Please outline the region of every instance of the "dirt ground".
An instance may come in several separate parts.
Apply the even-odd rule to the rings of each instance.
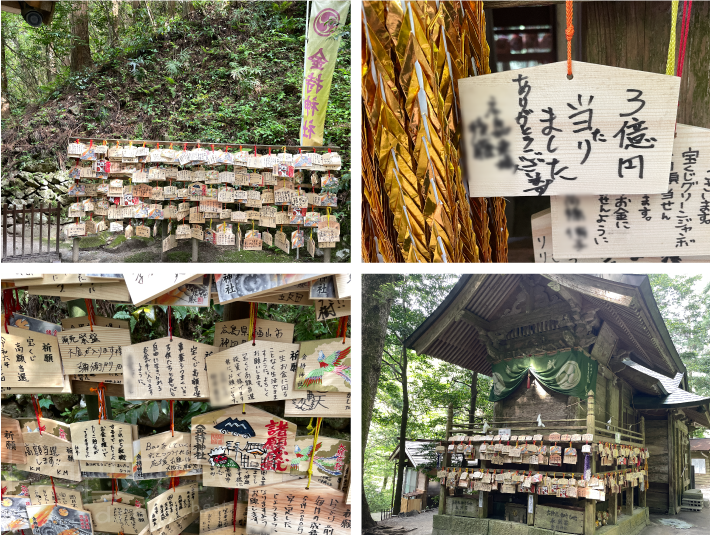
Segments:
[[[436,513],[436,510],[429,510],[431,511],[420,513],[422,514],[402,518],[396,517],[383,521],[379,521],[380,513],[373,513],[373,519],[377,520],[379,526],[390,526],[398,528],[403,528],[408,530],[414,528],[414,531],[410,531],[411,535],[431,535],[433,528],[433,517]],[[386,531],[382,533],[386,535]]]

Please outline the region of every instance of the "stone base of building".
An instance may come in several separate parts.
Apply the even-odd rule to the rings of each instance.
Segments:
[[[434,515],[433,520],[433,528],[432,535],[456,535],[460,534],[481,535],[570,535],[566,533],[539,528],[518,523],[500,520],[471,518],[445,515]],[[648,508],[635,508],[632,515],[619,515],[617,524],[604,526],[595,529],[595,535],[638,535],[649,522],[649,515]]]

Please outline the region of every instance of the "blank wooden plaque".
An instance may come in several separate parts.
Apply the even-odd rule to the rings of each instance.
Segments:
[[[205,366],[205,358],[215,351],[214,347],[173,336],[172,343],[169,337],[133,345],[123,348],[123,358],[126,371],[124,373],[124,384],[125,398],[133,400],[152,399],[207,399],[210,395]],[[170,381],[172,375],[172,386]]]
[[[344,376],[351,377],[352,373],[351,366],[351,343],[350,339],[336,339],[314,340],[300,343],[300,357],[296,379],[296,390],[310,390],[317,389],[322,391],[351,392],[351,380],[346,380]],[[331,362],[338,358],[336,354],[347,350],[347,354],[337,367],[330,366],[332,370],[321,368],[319,360],[321,353],[325,359],[324,362]],[[317,382],[308,384],[309,377]]]
[[[632,263],[636,262],[653,263],[687,263],[710,262],[710,255],[706,256],[688,257],[645,257],[631,258],[627,257],[613,258],[587,258],[579,259],[577,258],[559,259],[553,255],[552,222],[551,209],[547,209],[532,215],[531,220],[534,254],[536,263],[575,263],[579,262],[592,263]]]
[[[553,197],[551,201],[553,252],[556,259],[572,258],[643,257],[690,257],[710,255],[710,192],[710,129],[701,128],[678,124],[671,165],[665,167],[666,193],[653,195],[615,195],[583,196]]]
[[[301,399],[292,399],[286,401],[284,415],[292,417],[332,417],[339,418],[341,417],[350,418],[351,414],[352,396],[350,392],[335,392],[313,391],[308,390],[306,397]]]
[[[647,194],[665,192],[672,148],[680,81],[677,77],[574,61],[572,65],[573,79],[568,81],[565,61],[458,80],[470,196],[475,197],[586,194]],[[656,141],[640,141],[639,146],[653,145],[653,149],[628,147],[635,119],[644,121],[645,133]],[[627,164],[619,161],[643,155],[643,178],[639,177],[639,159]],[[550,126],[548,113],[542,111],[550,108],[555,117],[551,126],[560,130],[543,130]],[[588,109],[592,110],[591,129],[587,129]],[[542,194],[538,188],[549,180],[553,180]],[[622,128],[626,132],[623,147],[619,146]],[[514,175],[512,167],[501,167],[509,164],[521,166]],[[527,113],[520,113],[525,100]],[[626,165],[636,165],[636,169],[626,169]],[[515,122],[519,114],[526,119]],[[527,128],[525,141],[521,131]],[[532,160],[531,164],[521,158]]]
[[[18,464],[22,464],[26,463],[25,448],[19,421],[2,415],[0,422],[2,429],[2,445],[0,450],[2,463]]]
[[[131,273],[126,275],[126,281],[132,302],[136,306],[142,305],[174,289],[183,284],[193,280],[199,275],[195,274],[167,274]]]
[[[27,388],[35,389],[41,387],[60,388],[64,386],[64,380],[62,374],[62,361],[60,354],[57,337],[16,327],[8,327],[9,335],[3,331],[0,336],[3,353],[2,366],[3,386]]]
[[[264,401],[276,401],[303,396],[293,390],[299,346],[295,344],[259,341],[248,342],[209,356],[206,360],[210,395],[210,403],[214,406],[223,406],[241,403],[254,403]]]
[[[310,488],[306,490],[307,480],[297,479],[251,490],[247,515],[247,533],[260,533],[264,530],[276,530],[280,533],[298,535],[302,530],[299,525],[311,526],[314,522],[319,524],[319,532],[335,535],[351,535],[351,509],[346,503],[345,493],[311,480]],[[261,521],[262,517],[260,512],[264,507],[268,510],[266,525]]]
[[[237,320],[215,323],[214,347],[220,350],[231,348],[244,343],[248,341],[248,330],[250,319]],[[293,336],[295,325],[287,323],[257,318],[256,323],[256,340],[291,343],[293,340]]]
[[[91,327],[85,326],[61,333],[58,337],[65,373],[78,375],[91,374],[123,373],[122,347],[131,345],[130,330],[97,326]]]

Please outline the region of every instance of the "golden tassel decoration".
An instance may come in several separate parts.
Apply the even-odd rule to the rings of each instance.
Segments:
[[[507,262],[507,233],[504,199],[470,198],[465,187],[460,154],[461,122],[458,101],[458,79],[490,72],[482,2],[431,2],[365,1],[363,5],[362,96],[363,111],[362,154],[363,175],[362,256],[366,262]]]

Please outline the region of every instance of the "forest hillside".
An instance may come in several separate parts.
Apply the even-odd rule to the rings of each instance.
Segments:
[[[235,2],[231,1],[145,2],[114,0],[110,2],[58,2],[52,24],[38,28],[29,27],[20,16],[2,12],[2,201],[20,206],[45,201],[67,204],[67,143],[79,137],[193,141],[241,144],[298,145],[304,59],[306,2]],[[342,37],[326,118],[324,144],[339,145],[343,169],[337,214],[344,238],[350,234],[350,145],[350,41],[349,20]]]

